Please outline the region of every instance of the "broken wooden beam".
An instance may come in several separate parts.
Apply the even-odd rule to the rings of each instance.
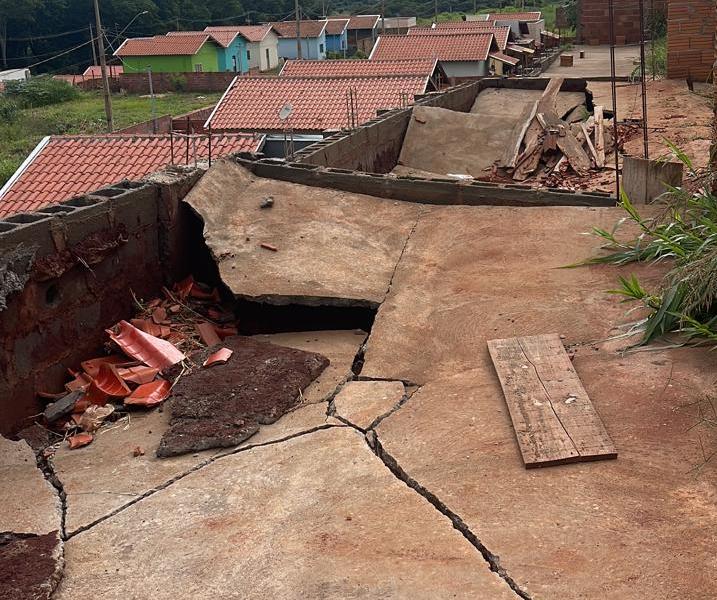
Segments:
[[[603,120],[604,122],[603,107],[599,105],[596,105],[594,110],[595,128],[594,132],[595,138],[596,161],[596,165],[599,169],[605,166],[605,142]]]
[[[617,451],[578,376],[557,333],[517,338],[490,340],[488,346],[508,407],[524,463],[527,469],[576,462],[617,458]]]

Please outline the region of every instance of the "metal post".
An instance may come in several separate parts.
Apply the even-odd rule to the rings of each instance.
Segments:
[[[642,108],[644,158],[649,159],[648,127],[646,79],[646,75],[645,71],[646,67],[645,52],[644,0],[639,0],[640,18],[640,58],[641,80]]]
[[[147,67],[149,83],[149,88],[151,107],[151,114],[153,125],[153,133],[157,133],[156,111],[155,108],[155,98],[154,94],[153,87],[152,73],[151,66]]]
[[[610,40],[611,87],[613,108],[613,128],[615,163],[616,193],[616,198],[619,203],[621,197],[620,188],[619,160],[618,141],[618,125],[617,127],[618,115],[616,83],[615,45],[614,1],[614,0],[609,0],[609,18]]]
[[[295,0],[295,7],[296,27],[297,49],[297,59],[302,59],[301,34],[301,16],[300,11],[299,0]]]
[[[98,64],[94,38],[92,22],[91,24],[90,22],[89,27],[90,39],[92,52],[93,64],[94,65],[96,66]]]
[[[96,24],[97,41],[103,86],[104,103],[107,123],[108,132],[113,132],[113,119],[111,99],[109,83],[107,72],[103,39],[103,31],[102,27],[98,0],[94,0],[94,5]]]
[[[656,66],[655,43],[655,22],[656,24],[655,15],[654,0],[650,0],[650,29],[651,51],[652,75],[653,82],[656,78]]]
[[[438,0],[434,0],[434,22],[437,23],[438,21]]]
[[[382,0],[381,16],[382,20],[382,33],[384,34],[386,33],[385,16],[385,0]]]
[[[170,124],[170,146],[171,160],[171,164],[174,165],[174,152],[173,135],[173,131],[171,128],[171,122]]]
[[[208,126],[208,150],[209,158],[208,162],[210,167],[211,167],[212,161],[212,139],[211,126],[211,122]]]

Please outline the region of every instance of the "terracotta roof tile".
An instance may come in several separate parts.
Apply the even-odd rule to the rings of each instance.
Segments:
[[[328,19],[326,29],[326,35],[340,35],[346,29],[350,19],[346,19]]]
[[[83,77],[86,79],[97,79],[101,78],[101,67],[98,65],[92,65],[87,68],[83,73]],[[107,65],[110,77],[114,77],[118,75],[123,73],[123,65]]]
[[[491,20],[486,20],[484,21],[457,21],[441,22],[435,25],[435,29],[445,29],[456,28],[460,29],[465,28],[489,28],[495,26],[495,21]],[[425,26],[429,28],[431,26]]]
[[[371,60],[385,60],[425,58],[436,58],[440,61],[448,62],[453,61],[481,61],[486,60],[493,41],[493,34],[488,32],[477,32],[468,34],[448,35],[439,34],[431,35],[382,35],[378,39],[371,55]]]
[[[491,52],[490,57],[500,61],[514,66],[519,64],[520,60],[516,58],[507,55],[501,52]]]
[[[541,12],[505,12],[503,13],[490,13],[487,18],[488,20],[503,21],[507,20],[529,22],[541,20]]]
[[[213,130],[280,131],[286,126],[279,118],[279,112],[284,105],[292,104],[293,114],[285,123],[295,131],[319,131],[344,128],[348,126],[347,96],[350,89],[355,92],[358,124],[375,118],[377,110],[395,108],[411,104],[416,94],[424,93],[429,79],[425,76],[371,77],[237,77],[225,94],[210,119]]]
[[[428,27],[422,28],[411,28],[408,35],[461,35],[478,33],[493,33],[499,49],[504,50],[507,46],[511,30],[509,26],[486,26],[481,22],[463,22],[465,26],[461,28],[457,27],[446,28],[438,26],[435,28]],[[473,23],[479,23],[481,27],[475,27]]]
[[[301,38],[316,38],[321,36],[325,29],[327,24],[326,20],[317,21],[313,20],[303,20],[300,22]],[[271,23],[280,36],[288,38],[296,38],[296,29],[297,25],[295,20],[293,21],[284,21]]]
[[[348,28],[349,30],[366,29],[373,29],[377,26],[380,16],[381,15],[355,15],[350,17]]]
[[[164,56],[173,55],[193,55],[197,53],[209,37],[207,33],[198,33],[192,35],[164,36],[158,36],[142,38],[131,38],[126,40],[118,49],[114,54],[117,56],[145,56],[160,55]]]
[[[231,26],[210,26],[205,28],[204,31],[212,33],[217,32],[230,32],[234,31],[240,34],[250,42],[261,42],[273,28],[270,24],[265,24],[261,25]]]
[[[126,179],[137,180],[170,164],[186,164],[186,138],[174,136],[174,162],[171,156],[172,144],[168,135],[140,136],[101,135],[97,136],[52,136],[20,175],[0,196],[0,218],[19,212],[31,212],[49,204],[62,201]],[[218,157],[244,151],[259,151],[264,139],[249,135],[228,134],[224,135],[212,135],[212,157]],[[205,160],[208,156],[207,136],[200,136],[196,143],[197,160]],[[194,150],[190,141],[190,153],[189,164],[194,164]]]
[[[386,61],[376,60],[356,60],[352,59],[344,60],[287,60],[280,76],[303,77],[359,77],[409,75],[431,76],[436,67],[436,59],[428,59],[390,60]]]
[[[172,31],[165,34],[168,36],[204,35],[208,35],[221,46],[227,48],[233,41],[236,36],[240,33],[233,30],[223,30],[221,31],[210,32],[192,31]]]

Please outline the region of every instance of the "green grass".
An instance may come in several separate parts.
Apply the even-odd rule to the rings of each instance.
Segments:
[[[106,124],[102,94],[95,92],[83,92],[79,99],[40,108],[20,110],[16,118],[9,122],[5,120],[0,121],[0,187],[4,184],[43,137],[48,135],[69,134],[84,134],[105,133]],[[156,111],[157,117],[166,114],[177,115],[211,105],[219,100],[221,93],[168,93],[156,98]],[[151,110],[150,98],[131,95],[114,95],[113,100],[113,113],[116,130],[151,119],[152,115]]]

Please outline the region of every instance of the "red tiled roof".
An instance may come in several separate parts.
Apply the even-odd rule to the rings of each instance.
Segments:
[[[280,76],[303,77],[309,76],[320,77],[361,77],[407,75],[414,75],[431,76],[436,69],[437,60],[430,59],[389,60],[385,61],[377,60],[325,60],[321,61],[315,60],[286,60]]]
[[[520,60],[502,53],[503,52],[491,52],[489,56],[504,63],[506,63],[514,66],[518,64]]]
[[[327,23],[326,32],[327,35],[340,35],[346,29],[350,19],[346,19],[328,19]]]
[[[347,112],[347,95],[353,90],[357,106],[356,119],[359,124],[375,118],[377,110],[401,107],[412,103],[416,94],[424,93],[428,82],[427,76],[365,77],[279,77],[237,77],[224,95],[209,120],[213,130],[280,131],[289,126],[295,131],[319,131],[345,128],[350,124]],[[292,105],[293,113],[285,123],[279,119],[279,112],[287,103]]]
[[[313,20],[301,20],[300,25],[300,33],[302,38],[316,38],[321,36],[325,29],[327,24],[326,20],[317,21]],[[296,38],[296,29],[297,25],[295,20],[293,21],[284,21],[272,23],[273,28],[278,32],[280,36],[290,38]]]
[[[219,32],[237,32],[250,42],[261,42],[272,29],[272,25],[268,24],[264,24],[262,25],[228,26],[211,26],[205,27],[204,31],[212,33]]]
[[[460,29],[465,28],[489,28],[495,26],[495,21],[489,20],[483,21],[460,21],[440,22],[435,25],[435,29],[447,29],[456,28]]]
[[[438,27],[434,28],[411,28],[408,35],[458,35],[473,34],[477,32],[482,33],[493,33],[498,47],[503,51],[507,46],[511,30],[509,26],[503,26],[481,27],[477,28],[469,26],[462,28],[455,27],[447,28],[442,28]]]
[[[452,35],[437,34],[431,35],[383,35],[378,38],[371,55],[371,60],[390,60],[412,58],[436,58],[440,61],[482,61],[486,60],[493,41],[493,34],[488,32]]]
[[[172,161],[172,143],[169,135],[133,135],[129,136],[113,135],[92,136],[54,136],[44,139],[36,150],[37,154],[16,178],[12,178],[0,194],[0,218],[19,212],[31,212],[52,203],[62,201],[126,179],[137,180],[170,164],[186,164],[186,138],[174,136],[174,161]],[[263,137],[235,134],[212,135],[212,158],[243,151],[258,151],[263,143]],[[209,154],[207,136],[197,136],[197,160],[206,160]],[[189,164],[194,164],[194,151],[190,141]]]
[[[380,15],[355,15],[350,17],[348,28],[350,30],[369,29],[373,29],[377,26]]]
[[[98,65],[92,65],[87,68],[83,73],[83,77],[86,79],[97,79],[101,78],[101,67]],[[115,77],[123,72],[123,65],[107,65],[108,75],[111,77]]]
[[[516,12],[494,13],[490,13],[487,18],[488,20],[503,21],[507,21],[505,20],[528,22],[537,21],[541,19],[541,12]]]
[[[147,56],[160,55],[164,56],[173,55],[195,55],[203,45],[209,38],[208,33],[199,33],[191,35],[159,36],[140,38],[131,38],[126,40],[118,49],[114,54],[117,56]]]
[[[239,33],[233,30],[224,30],[222,31],[205,32],[195,31],[172,31],[165,34],[168,36],[204,35],[208,35],[223,48],[228,48],[235,38]]]

